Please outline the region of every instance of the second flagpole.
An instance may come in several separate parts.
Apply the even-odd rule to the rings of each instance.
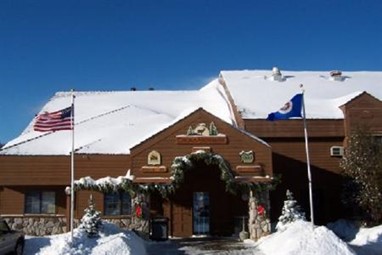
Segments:
[[[309,149],[308,142],[308,136],[306,120],[306,115],[304,97],[304,89],[302,89],[302,100],[303,118],[304,127],[305,147],[307,164],[307,170],[309,186],[309,193],[310,209],[310,213],[312,228],[314,227],[314,220],[313,201],[312,182],[311,172],[310,163]],[[302,84],[301,87],[302,88]]]

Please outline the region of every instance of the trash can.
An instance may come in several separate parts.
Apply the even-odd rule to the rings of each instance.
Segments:
[[[151,220],[151,222],[150,227],[151,225],[150,234],[150,239],[158,241],[161,241],[168,240],[168,225],[169,219],[165,217],[159,217]]]

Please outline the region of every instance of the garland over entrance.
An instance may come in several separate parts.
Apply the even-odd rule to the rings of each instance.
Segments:
[[[237,184],[234,180],[234,176],[227,162],[220,155],[207,152],[203,150],[200,150],[182,157],[176,157],[173,162],[171,166],[172,172],[172,176],[170,177],[172,180],[170,191],[172,191],[179,187],[184,181],[185,173],[194,167],[194,162],[204,162],[208,166],[214,165],[219,167],[220,173],[220,179],[225,182],[226,191],[235,194],[236,192]]]
[[[103,192],[113,192],[122,191],[129,192],[133,198],[137,193],[148,193],[158,191],[163,197],[167,197],[170,194],[175,193],[176,189],[180,187],[185,180],[185,173],[195,167],[195,162],[202,162],[209,166],[217,166],[220,171],[220,177],[221,181],[225,182],[225,187],[226,191],[236,195],[240,191],[243,193],[247,193],[250,191],[260,192],[274,189],[276,185],[280,182],[280,177],[270,178],[270,182],[262,183],[237,183],[228,162],[220,155],[200,150],[187,155],[175,157],[171,166],[171,174],[170,179],[173,181],[169,184],[140,184],[132,182],[134,179],[129,170],[126,176],[121,176],[116,178],[106,177],[96,180],[94,180],[90,177],[84,177],[79,180],[75,181],[75,190],[95,190]]]

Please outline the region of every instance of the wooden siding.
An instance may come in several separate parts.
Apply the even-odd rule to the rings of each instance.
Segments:
[[[74,211],[75,218],[80,219],[81,219],[84,214],[84,210],[89,206],[89,203],[90,195],[92,195],[96,210],[101,212],[102,216],[104,213],[104,197],[103,193],[95,191],[88,191],[84,190],[76,193],[75,208],[75,213]]]
[[[70,156],[0,156],[0,171],[1,176],[0,181],[0,185],[70,185],[70,175],[71,171]],[[75,155],[75,179],[86,176],[90,176],[95,179],[107,176],[124,176],[130,167],[130,159],[128,155]]]
[[[102,178],[107,176],[116,177],[121,176],[125,176],[127,172],[131,167],[131,161],[129,155],[78,155],[76,158],[76,179],[86,176],[90,176],[94,179]]]
[[[344,112],[346,121],[345,131],[347,136],[349,136],[351,132],[358,128],[364,128],[368,130],[377,135],[382,135],[382,102],[377,99],[366,93],[363,93],[358,97],[353,100],[347,104],[342,108]]]
[[[339,174],[341,170],[339,167],[339,163],[342,157],[334,157],[330,155],[330,148],[333,146],[343,146],[343,138],[333,138],[309,138],[308,141],[310,160],[311,165],[332,172]],[[268,140],[272,147],[273,154],[277,154],[286,158],[293,160],[298,161],[304,164],[307,162],[304,138],[288,138],[283,139],[268,139]],[[274,171],[277,172],[276,166],[274,166]]]
[[[64,156],[0,156],[0,166],[1,172],[0,185],[60,185],[70,183],[70,157]]]
[[[152,176],[152,173],[145,173],[141,168],[147,164],[147,155],[153,150],[158,151],[162,157],[162,165],[167,166],[168,172],[162,172],[155,173],[155,176],[162,177],[169,177],[172,163],[175,157],[188,155],[193,152],[193,147],[209,147],[213,153],[221,155],[225,160],[229,162],[231,169],[235,172],[236,166],[243,165],[240,158],[240,152],[252,150],[255,154],[255,160],[254,164],[261,164],[265,174],[272,176],[272,158],[271,148],[265,144],[244,133],[206,112],[201,109],[192,115],[168,129],[151,138],[144,143],[136,147],[131,150],[131,156],[133,159],[132,166],[133,174],[137,177],[147,177]],[[199,123],[205,123],[208,125],[213,121],[219,132],[227,136],[227,144],[177,144],[176,135],[185,135],[190,126],[194,126]]]
[[[19,190],[12,189],[7,187],[2,187],[0,191],[0,214],[23,214],[24,212],[24,193]]]
[[[261,138],[272,138],[295,137],[304,137],[304,128],[302,119],[296,120],[288,120],[270,121],[258,119],[252,119],[250,120],[245,120],[245,127],[247,131]],[[345,137],[344,126],[344,120],[342,119],[337,120],[319,119],[307,119],[307,128],[309,137]]]
[[[281,182],[277,187],[275,191],[271,192],[271,220],[276,221],[281,212],[285,195],[287,189],[291,190],[307,215],[310,215],[309,204],[309,195],[305,144],[304,135],[303,124],[302,120],[269,121],[263,120],[249,120],[245,122],[247,130],[261,138],[271,145],[272,149],[273,169],[275,175],[281,175]],[[345,138],[345,120],[307,120],[309,153],[310,157],[314,203],[315,218],[316,224],[323,224],[336,219],[346,216],[346,212],[341,202],[341,188],[342,182],[341,169],[339,165],[341,157],[332,157],[330,154],[330,147],[335,146],[343,146]]]

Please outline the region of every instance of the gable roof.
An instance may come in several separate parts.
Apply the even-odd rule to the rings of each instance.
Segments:
[[[98,92],[76,92],[75,105],[75,149],[77,153],[108,154],[129,154],[131,148],[154,134],[176,122],[201,106],[216,116],[230,124],[234,124],[228,104],[217,81],[213,81],[201,90],[189,91],[142,91]],[[35,155],[69,155],[71,151],[71,131],[63,131],[44,133],[33,131],[33,119],[29,125],[20,136],[5,145],[0,154]],[[41,110],[51,112],[67,107],[71,104],[71,92],[59,92],[54,95]]]
[[[251,139],[267,147],[271,147],[268,143],[256,136],[251,133],[223,121],[209,112],[202,108],[199,108],[197,109],[181,119],[169,126],[143,141],[131,148],[130,148],[132,151],[139,148],[141,146],[147,146],[146,142],[152,138],[160,136],[165,132],[173,127],[180,122],[194,117],[196,115],[201,114],[205,116],[208,116],[209,120],[209,121],[213,121],[215,124],[221,121],[223,126],[226,123],[226,125],[229,125],[232,129],[236,130],[239,134],[246,136]],[[185,132],[186,134],[186,130],[182,130]]]
[[[363,97],[369,98],[373,102],[378,104],[378,105],[382,103],[382,101],[370,94],[365,91],[361,93],[344,104],[339,107],[343,108],[349,105],[350,105],[361,98],[365,98]]]

